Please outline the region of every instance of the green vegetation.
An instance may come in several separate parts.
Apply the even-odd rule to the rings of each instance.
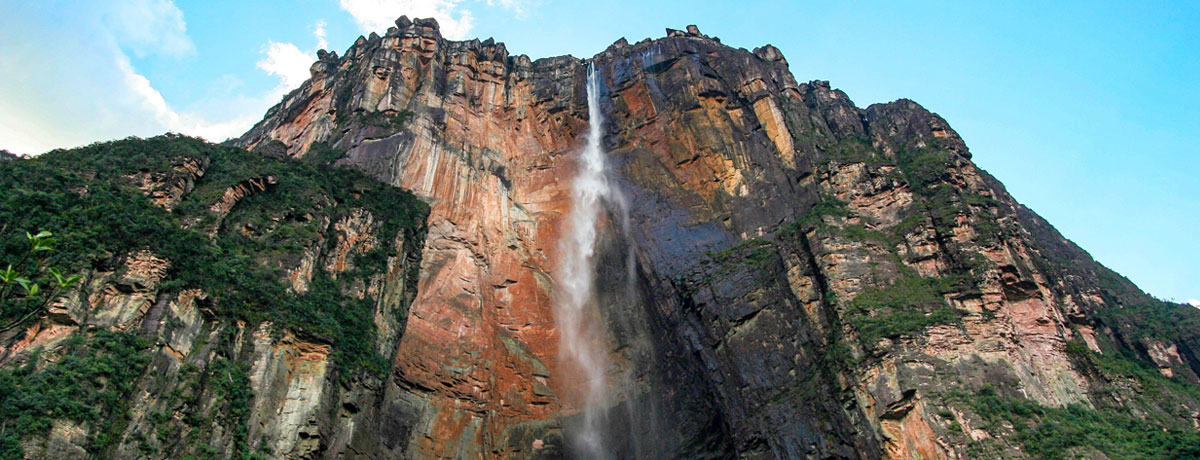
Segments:
[[[897,164],[912,187],[914,192],[927,196],[928,193],[951,177],[951,171],[956,166],[952,153],[929,147],[913,151],[903,150],[897,153]]]
[[[851,240],[863,242],[873,241],[878,243],[890,250],[892,250],[901,243],[901,238],[888,232],[867,229],[865,225],[859,224],[844,225],[841,230],[842,234]]]
[[[87,449],[94,455],[100,456],[116,440],[124,426],[129,394],[149,360],[149,355],[143,351],[147,345],[130,334],[97,330],[89,339],[79,336],[69,339],[63,348],[61,358],[41,369],[35,369],[36,356],[24,366],[9,370],[0,370],[0,412],[4,421],[0,425],[0,460],[19,459],[23,457],[18,440],[27,436],[47,434],[56,418],[76,422],[97,422],[95,431],[88,440]]]
[[[1116,385],[1103,385],[1092,390],[1098,404],[1108,404],[1112,410],[1122,408],[1108,401],[1122,401],[1121,406],[1136,407],[1141,416],[1168,427],[1190,424],[1200,407],[1200,387],[1187,379],[1187,365],[1174,377],[1164,376],[1145,352],[1145,348],[1156,342],[1181,345],[1179,350],[1185,357],[1200,336],[1200,310],[1190,306],[1161,300],[1147,294],[1127,279],[1090,259],[1087,253],[1065,241],[1043,221],[1027,219],[1025,226],[1032,231],[1034,247],[1046,257],[1033,259],[1040,271],[1047,275],[1052,283],[1070,280],[1067,285],[1097,286],[1104,303],[1093,304],[1089,315],[1097,324],[1095,337],[1104,354],[1094,353],[1081,342],[1069,342],[1066,349],[1082,374],[1100,377],[1107,382],[1121,382]],[[1113,334],[1099,333],[1111,328]]]
[[[412,112],[408,111],[403,111],[392,113],[377,111],[357,111],[356,115],[361,123],[368,126],[372,126],[384,128],[391,130],[397,130],[403,127],[412,116]]]
[[[338,361],[348,372],[378,360],[363,342],[374,342],[369,302],[342,294],[342,285],[333,285],[316,273],[312,292],[299,296],[289,293],[272,261],[280,255],[272,251],[294,252],[317,243],[321,215],[297,217],[315,211],[334,222],[353,208],[368,210],[381,223],[374,232],[384,247],[371,257],[354,259],[371,265],[360,267],[346,279],[382,272],[388,256],[396,255],[392,235],[418,236],[427,207],[412,195],[380,183],[353,170],[324,168],[293,160],[270,160],[240,149],[211,145],[195,139],[166,136],[144,140],[132,139],[85,147],[77,150],[51,152],[35,160],[4,162],[0,167],[0,221],[13,222],[19,232],[55,228],[59,233],[59,248],[47,260],[69,274],[143,248],[172,261],[165,289],[199,288],[218,295],[217,308],[222,316],[255,324],[266,321],[328,340],[337,348]],[[142,171],[171,171],[180,158],[206,158],[211,164],[195,188],[172,213],[150,203],[142,193],[131,186],[126,176]],[[207,208],[230,187],[251,177],[276,176],[277,184],[266,193],[253,194],[243,199],[225,219],[215,239],[200,230],[217,222]],[[4,259],[14,259],[24,248],[16,238],[7,238],[0,247]],[[183,228],[188,219],[199,219],[199,224]],[[2,319],[11,321],[15,314],[7,311]],[[253,229],[262,234],[248,235],[242,229]]]
[[[380,376],[386,372],[388,362],[377,351],[374,315],[376,299],[359,297],[354,289],[385,270],[388,257],[406,257],[394,243],[398,234],[411,241],[422,238],[427,206],[411,195],[347,168],[330,168],[319,162],[269,158],[240,149],[209,144],[197,139],[169,135],[143,140],[134,138],[68,150],[53,151],[34,159],[0,162],[0,222],[7,223],[0,235],[0,261],[19,261],[31,245],[24,232],[55,231],[55,251],[38,251],[40,266],[60,268],[65,274],[118,270],[126,256],[143,249],[171,262],[159,289],[168,293],[196,287],[211,295],[211,309],[226,329],[242,322],[248,327],[265,322],[332,344],[334,369],[343,382],[365,373]],[[368,211],[374,218],[369,230],[378,244],[365,254],[352,253],[348,270],[333,276],[317,268],[305,294],[291,292],[279,267],[295,261],[306,248],[321,246],[325,235],[335,234],[330,226],[357,210]],[[128,389],[76,368],[80,361],[64,359],[50,366],[62,373],[84,373],[78,382],[97,382],[106,398],[81,401],[78,407],[21,410],[38,422],[5,429],[0,450],[16,445],[16,439],[44,429],[54,417],[84,421],[85,408],[112,420],[103,426],[123,426],[121,411],[106,404]],[[226,403],[224,421],[243,435],[249,388],[243,363],[229,361],[195,384],[205,387],[224,381],[215,390]],[[209,165],[172,212],[153,204],[137,186],[147,176],[162,184],[191,178],[186,163]],[[209,210],[230,187],[270,175],[275,184],[241,199],[224,218]],[[28,386],[29,375],[9,373],[7,378],[23,393],[1,396],[12,405],[45,388]],[[0,313],[0,325],[17,321],[34,309],[29,305],[5,302]],[[127,359],[109,347],[85,347],[96,351],[93,360]],[[121,374],[124,385],[132,385],[144,363],[121,363],[133,374]],[[191,414],[187,424],[195,428],[211,419],[209,414]],[[99,437],[93,444],[102,450],[110,441]],[[194,388],[183,393],[195,398],[205,390]],[[321,155],[333,156],[327,146],[319,146]],[[238,456],[251,456],[239,443]],[[169,426],[161,435],[179,435]]]
[[[209,368],[210,375],[209,379],[218,398],[218,404],[223,403],[228,407],[225,424],[232,427],[234,444],[234,458],[238,460],[245,460],[262,458],[250,453],[250,448],[247,440],[249,432],[249,420],[252,395],[249,378],[249,366],[245,363],[219,357],[210,363]]]
[[[900,235],[912,230],[912,226],[927,216],[940,234],[952,235],[959,216],[969,216],[978,242],[985,245],[999,244],[1003,237],[1003,229],[990,210],[1000,204],[991,198],[961,190],[957,187],[946,182],[951,176],[951,171],[956,167],[953,153],[932,147],[912,151],[902,151],[897,154],[897,164],[915,194],[923,198],[916,203],[920,213],[908,217],[917,221],[904,221],[894,229]]]
[[[902,269],[902,277],[886,287],[869,287],[851,301],[845,320],[857,331],[860,344],[868,350],[882,339],[911,335],[931,325],[952,323],[959,320],[964,313],[949,306],[943,296],[962,289],[960,278],[928,278],[918,276],[909,269]]]
[[[872,166],[877,166],[885,163],[884,159],[874,148],[867,139],[860,137],[849,137],[841,140],[828,151],[827,154],[829,160],[841,163],[865,163]]]
[[[1013,454],[1014,447],[1034,458],[1091,458],[1100,452],[1113,459],[1158,458],[1183,459],[1200,458],[1200,434],[1191,427],[1200,405],[1200,387],[1184,377],[1166,377],[1139,348],[1157,341],[1188,345],[1200,340],[1200,310],[1160,300],[1144,294],[1124,278],[1106,269],[1095,271],[1077,266],[1078,259],[1087,255],[1054,242],[1041,244],[1034,262],[1044,275],[1076,278],[1066,286],[1099,285],[1105,302],[1088,313],[1102,326],[1096,328],[1103,354],[1090,351],[1082,342],[1069,342],[1066,349],[1080,373],[1088,379],[1091,406],[1047,407],[1025,398],[986,387],[978,395],[951,391],[945,400],[969,413],[973,427],[986,429],[998,438],[972,443],[968,456],[988,459]],[[915,336],[934,324],[956,324],[967,313],[953,308],[946,298],[980,295],[973,282],[996,267],[990,259],[958,244],[955,231],[965,222],[975,233],[974,242],[984,246],[1000,245],[1006,237],[1006,229],[998,217],[1007,211],[995,198],[964,190],[955,175],[962,160],[935,140],[927,147],[896,152],[896,168],[915,196],[914,205],[898,224],[876,231],[877,223],[866,216],[852,216],[846,205],[832,196],[822,195],[817,204],[799,220],[780,229],[778,235],[786,242],[814,229],[823,234],[837,236],[839,242],[851,241],[875,244],[889,251],[899,270],[899,278],[885,287],[870,287],[841,306],[845,307],[819,355],[820,368],[854,376],[856,347],[869,358],[883,339]],[[895,248],[908,237],[931,226],[935,233],[933,239],[948,266],[943,277],[925,279],[903,264]],[[872,168],[886,165],[886,159],[861,139],[846,139],[825,150],[829,164],[863,163]],[[936,412],[953,434],[963,429],[947,407]],[[806,381],[797,390],[807,395],[821,388]],[[840,333],[842,326],[858,339],[856,345]],[[996,315],[985,307],[979,315],[986,322]],[[1101,335],[1102,327],[1111,327],[1117,334]],[[1036,225],[1025,225],[1044,241]],[[834,296],[826,294],[827,302],[838,304]],[[883,262],[867,259],[872,268]]]
[[[345,157],[345,153],[332,147],[325,142],[317,142],[312,144],[307,152],[303,157],[303,161],[321,166],[333,165],[338,160]]]
[[[721,251],[706,251],[698,266],[704,270],[704,276],[700,279],[691,283],[695,285],[708,285],[718,278],[725,277],[736,272],[740,269],[749,269],[759,281],[766,278],[768,272],[764,269],[772,263],[777,260],[777,251],[771,242],[757,238],[753,238]]]
[[[0,273],[0,318],[16,318],[7,323],[0,323],[0,333],[19,327],[42,312],[50,302],[58,298],[58,295],[81,279],[79,275],[65,276],[56,268],[45,264],[39,256],[52,250],[54,241],[51,232],[41,231],[35,235],[27,232],[25,236],[29,244],[24,254],[18,257],[15,264],[11,263]],[[50,286],[49,291],[42,289],[43,284]]]
[[[1200,310],[1191,306],[1160,300],[1143,292],[1126,278],[1112,271],[1102,267],[1097,274],[1100,287],[1106,294],[1107,300],[1105,307],[1098,310],[1095,315],[1103,324],[1119,328],[1129,334],[1129,339],[1139,339],[1145,337],[1174,342],[1195,338],[1200,329]]]
[[[959,395],[951,400],[968,406],[994,430],[1000,427],[1011,426],[1013,433],[1008,440],[1020,445],[1025,453],[1035,458],[1060,459],[1081,450],[1092,449],[1102,452],[1111,459],[1200,459],[1200,433],[1188,427],[1166,426],[1150,422],[1122,411],[1112,410],[1097,410],[1075,404],[1064,408],[1050,408],[1029,400],[1001,395],[992,387],[984,387],[976,394],[968,396]]]
[[[1106,352],[1102,353],[1093,352],[1083,343],[1079,341],[1068,342],[1066,350],[1076,363],[1084,368],[1089,374],[1100,375],[1111,382],[1121,380],[1135,382],[1139,388],[1136,392],[1121,391],[1120,394],[1106,394],[1108,391],[1096,391],[1095,396],[1114,396],[1144,409],[1146,419],[1168,426],[1180,420],[1191,419],[1194,414],[1194,408],[1200,400],[1200,386],[1177,377],[1168,377],[1162,374],[1158,368],[1127,349],[1113,346],[1102,337],[1101,343]]]
[[[901,262],[895,248],[902,240],[900,234],[869,229],[863,224],[831,225],[826,219],[847,217],[852,214],[844,202],[831,195],[822,194],[818,202],[800,219],[780,229],[779,236],[786,238],[795,238],[807,228],[815,228],[827,232],[835,232],[852,241],[874,242],[884,247],[895,261],[901,277],[885,287],[869,287],[851,300],[842,320],[857,332],[859,345],[865,350],[870,350],[882,339],[913,335],[934,324],[950,324],[958,321],[965,313],[950,306],[943,297],[947,294],[973,291],[966,273],[940,278],[924,278]],[[850,354],[846,344],[836,338],[826,352],[844,356]],[[835,297],[829,292],[826,297],[830,303],[836,303]]]
[[[816,203],[810,208],[805,213],[801,218],[779,229],[780,236],[793,237],[802,233],[808,228],[815,227],[828,230],[828,225],[825,221],[827,217],[845,217],[850,216],[851,212],[847,207],[847,203],[832,195],[822,193]]]
[[[1096,311],[1097,318],[1105,324],[1136,331],[1140,337],[1149,337],[1172,342],[1182,340],[1188,335],[1200,330],[1200,317],[1195,307],[1160,300],[1148,296],[1137,302],[1107,307]]]
[[[728,249],[716,252],[706,250],[704,263],[709,264],[724,265],[732,261],[736,262],[740,261],[757,265],[767,263],[772,260],[775,253],[770,242],[759,238],[754,238],[738,244]]]

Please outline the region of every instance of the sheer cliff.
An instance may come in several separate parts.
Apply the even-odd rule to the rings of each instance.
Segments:
[[[1200,311],[1152,298],[1069,242],[974,164],[964,141],[942,118],[908,99],[861,108],[825,81],[798,82],[777,48],[734,49],[692,27],[633,44],[620,40],[590,59],[511,56],[501,42],[444,40],[434,20],[400,18],[383,36],[362,37],[342,55],[321,51],[308,80],[229,147],[203,146],[223,155],[162,155],[158,167],[120,166],[111,184],[162,209],[189,238],[235,244],[242,265],[213,267],[229,278],[248,270],[283,287],[243,299],[244,283],[210,284],[172,268],[193,254],[133,242],[86,254],[88,281],[41,317],[5,334],[1,356],[18,391],[71,356],[107,356],[131,347],[128,387],[104,388],[128,399],[101,410],[120,424],[48,413],[40,426],[13,435],[30,457],[49,458],[77,449],[117,458],[196,456],[290,458],[575,458],[583,378],[561,359],[553,308],[576,161],[588,124],[586,79],[589,66],[598,78],[603,140],[613,184],[629,206],[609,208],[599,225],[595,289],[606,335],[592,344],[608,356],[603,442],[615,458],[1187,458],[1200,456]],[[100,153],[83,151],[1,163],[10,168]],[[310,179],[358,171],[387,186]],[[83,167],[80,179],[55,186],[68,192],[97,179]],[[11,228],[36,232],[58,222],[47,218]],[[256,201],[291,183],[306,189]],[[143,342],[112,346],[120,332]],[[272,303],[313,305],[300,314]],[[353,332],[364,326],[372,333],[365,346]],[[4,209],[12,214],[30,201],[10,201]],[[325,316],[332,309],[364,317]]]

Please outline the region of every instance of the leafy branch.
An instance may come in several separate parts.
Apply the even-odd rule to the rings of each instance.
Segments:
[[[6,268],[0,272],[0,310],[6,311],[10,309],[21,310],[16,304],[23,303],[27,310],[30,304],[36,305],[19,318],[0,327],[0,333],[9,331],[35,317],[45,310],[48,305],[70,286],[80,281],[81,275],[65,276],[56,268],[46,265],[44,260],[39,260],[36,256],[40,253],[52,251],[55,240],[51,232],[43,231],[36,234],[25,233],[29,246],[16,264],[8,264]],[[48,291],[42,288],[44,282],[49,287]]]

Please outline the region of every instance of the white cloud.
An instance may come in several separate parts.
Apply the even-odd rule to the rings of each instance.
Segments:
[[[265,97],[271,102],[263,110],[273,104],[290,91],[298,87],[311,77],[310,69],[316,58],[316,50],[328,48],[325,29],[326,25],[325,21],[320,21],[314,26],[313,35],[316,41],[316,48],[307,52],[303,51],[294,43],[269,41],[264,50],[265,57],[256,63],[257,67],[271,75],[277,76],[280,80],[279,84]]]
[[[292,43],[268,42],[257,66],[280,81],[267,91],[247,93],[236,76],[228,75],[194,88],[206,95],[184,107],[173,106],[143,73],[138,72],[131,57],[161,56],[174,59],[193,55],[198,51],[187,33],[183,13],[169,0],[133,0],[120,2],[83,2],[67,17],[49,13],[38,2],[14,3],[0,17],[0,75],[6,75],[0,88],[0,147],[20,153],[37,154],[55,148],[69,148],[93,142],[131,136],[150,136],[172,131],[220,141],[243,133],[286,93],[307,80],[316,49],[306,53]],[[325,45],[325,25],[321,21],[312,30],[317,46]],[[56,40],[27,40],[31,36],[57,36]]]
[[[311,76],[309,70],[315,58],[311,53],[302,52],[294,43],[268,42],[265,58],[256,63],[257,67],[272,75],[279,77],[281,85],[290,89],[298,87]]]
[[[518,19],[524,19],[526,16],[529,8],[536,6],[540,2],[537,0],[487,0],[486,2],[488,6],[499,6],[513,12]]]
[[[128,100],[137,104],[141,110],[159,129],[198,136],[217,142],[240,135],[254,123],[265,109],[283,94],[279,89],[273,90],[255,103],[251,103],[248,113],[232,115],[224,119],[212,120],[194,113],[180,112],[173,108],[147,78],[135,70],[128,56],[118,50],[114,54],[115,67],[123,81]],[[169,0],[139,0],[114,4],[112,9],[105,17],[115,18],[104,22],[111,28],[115,44],[121,47],[127,47],[140,56],[155,53],[178,57],[195,53],[195,47],[186,33],[186,24],[181,11]],[[293,89],[308,77],[307,67],[310,62],[296,63],[311,60],[293,46],[270,43],[266,66],[260,61],[259,67],[281,79],[281,85]],[[305,67],[299,74],[295,70],[299,65]]]
[[[1187,303],[1192,306],[1200,308],[1200,299],[1188,299],[1186,303]]]
[[[459,7],[460,0],[340,0],[340,7],[349,13],[364,32],[382,32],[394,25],[395,19],[402,15],[406,15],[411,18],[433,18],[437,20],[443,36],[453,39],[462,39],[467,37],[473,25],[474,19],[470,10]]]
[[[211,121],[192,114],[180,113],[171,108],[159,91],[155,89],[147,78],[135,71],[125,55],[118,56],[117,68],[122,72],[127,88],[133,92],[144,109],[149,112],[157,123],[167,130],[201,137],[216,142],[243,134],[259,117],[254,114],[247,114],[221,121]]]
[[[270,104],[277,102],[287,88],[296,88],[308,78],[307,68],[313,60],[290,44],[270,42],[266,58],[257,64],[263,70],[280,78],[280,87],[250,103],[241,103],[242,108],[248,106],[246,112],[212,120],[195,113],[181,112],[173,108],[148,79],[134,69],[129,57],[117,49],[114,54],[115,67],[124,83],[128,101],[137,103],[144,117],[148,117],[158,129],[202,137],[216,143],[237,136],[249,129]],[[138,0],[114,5],[107,17],[116,18],[115,22],[105,22],[113,32],[114,43],[132,49],[134,54],[157,53],[175,56],[191,54],[197,51],[187,33],[184,14],[169,0]]]
[[[328,43],[326,37],[326,33],[325,29],[326,25],[326,22],[322,20],[317,23],[314,29],[313,33],[317,41],[317,49],[328,49]]]
[[[183,14],[171,0],[130,0],[111,3],[111,8],[102,15],[104,21],[121,44],[131,49],[137,56],[142,57],[152,54],[162,54],[172,56],[184,56],[193,54],[195,50],[194,44],[187,35]]]
[[[117,66],[124,78],[126,88],[132,91],[143,106],[147,110],[163,125],[169,129],[178,128],[180,116],[172,110],[158,91],[153,88],[148,79],[136,72],[125,55],[120,55],[117,59]]]

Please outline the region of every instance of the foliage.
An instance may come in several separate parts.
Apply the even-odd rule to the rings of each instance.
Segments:
[[[962,316],[962,312],[947,305],[943,295],[961,289],[959,278],[929,278],[917,276],[909,270],[902,270],[900,279],[885,287],[869,287],[851,300],[846,321],[858,332],[858,339],[864,348],[871,348],[882,339],[911,335],[931,325],[956,322]]]
[[[1122,391],[1118,394],[1110,395],[1125,401],[1127,406],[1140,406],[1145,413],[1144,418],[1166,425],[1193,418],[1196,404],[1200,401],[1200,387],[1179,377],[1167,377],[1155,366],[1126,348],[1113,346],[1102,338],[1103,353],[1095,353],[1080,341],[1069,341],[1066,346],[1066,351],[1087,374],[1103,376],[1107,381],[1124,381],[1135,383],[1138,391],[1134,392]],[[1105,396],[1111,389],[1093,390],[1095,396]]]
[[[323,271],[316,271],[309,285],[309,291],[295,300],[299,304],[288,311],[289,316],[284,318],[285,323],[301,326],[305,332],[336,344],[332,355],[333,361],[347,370],[362,369],[376,376],[386,375],[389,362],[375,350],[375,329],[373,319],[374,307],[369,299],[346,298],[342,293],[337,282]],[[352,372],[343,372],[338,375],[344,382],[354,376]]]
[[[7,455],[20,454],[19,446],[13,447],[17,439],[32,435],[41,435],[47,433],[56,419],[65,419],[79,423],[108,421],[95,426],[99,429],[88,441],[88,451],[98,455],[114,442],[122,425],[115,422],[124,418],[129,393],[149,361],[149,355],[144,352],[146,344],[131,334],[120,332],[98,331],[89,338],[77,337],[70,339],[64,348],[62,358],[41,369],[35,369],[37,355],[30,358],[27,365],[11,370],[0,370],[0,413],[5,414],[0,429],[0,451]],[[4,459],[22,458],[17,456],[0,456]]]
[[[249,419],[251,406],[252,392],[249,377],[249,366],[243,362],[230,360],[219,356],[209,366],[209,381],[213,383],[213,387],[220,400],[227,404],[226,425],[232,427],[234,444],[234,459],[240,460],[260,458],[250,453],[250,448],[247,440],[249,433]]]
[[[356,320],[345,327],[333,327],[340,319],[361,318],[366,312],[345,313],[347,309],[371,309],[363,300],[341,294],[341,285],[300,296],[289,293],[271,262],[272,250],[316,245],[319,235],[315,217],[301,222],[278,218],[318,209],[334,221],[350,208],[367,209],[381,223],[375,232],[384,247],[383,257],[366,258],[373,266],[360,267],[362,276],[382,272],[388,256],[395,256],[394,235],[417,236],[428,208],[410,194],[385,185],[355,171],[343,168],[327,168],[292,160],[270,160],[241,149],[211,145],[193,138],[163,136],[146,140],[133,139],[89,146],[76,150],[51,152],[33,160],[0,163],[0,221],[14,222],[21,229],[58,228],[61,246],[47,262],[63,266],[65,272],[76,272],[120,254],[146,249],[171,261],[167,288],[195,287],[220,296],[216,304],[220,314],[254,324],[268,320],[280,326],[308,332],[339,345],[339,338],[353,345],[336,354],[342,364],[374,362],[374,358],[357,355],[373,350],[356,342],[372,341],[373,323]],[[150,203],[141,192],[131,186],[126,176],[155,167],[168,171],[182,158],[206,158],[211,164],[193,190],[172,214]],[[268,192],[249,195],[236,206],[215,239],[194,227],[183,229],[185,221],[201,216],[212,219],[207,209],[226,189],[250,177],[276,176],[278,184]],[[9,237],[2,248],[5,259],[19,253],[19,246]],[[260,237],[248,236],[237,230],[247,225],[264,230]],[[282,221],[270,229],[265,222]]]
[[[870,165],[878,165],[883,163],[883,159],[866,138],[855,136],[841,139],[827,153],[829,160],[835,161],[841,163],[866,163]]]
[[[901,243],[901,239],[893,234],[884,231],[867,229],[863,224],[853,224],[851,225],[845,225],[841,230],[842,234],[848,238],[855,241],[873,241],[881,244],[890,250]]]
[[[213,145],[197,139],[168,135],[144,140],[133,138],[70,150],[55,150],[34,159],[0,162],[0,221],[8,224],[0,239],[0,260],[18,260],[30,245],[22,233],[54,229],[57,240],[54,251],[40,251],[42,266],[59,268],[66,274],[120,269],[124,257],[143,249],[171,262],[159,289],[168,292],[196,287],[210,294],[214,313],[226,328],[241,322],[251,327],[264,321],[331,344],[333,364],[343,382],[363,373],[383,375],[388,361],[379,355],[373,318],[376,299],[357,295],[354,288],[385,271],[388,258],[406,256],[395,243],[398,236],[410,241],[421,238],[428,207],[411,194],[381,183],[357,171],[306,161],[268,158],[237,148]],[[351,269],[334,277],[317,269],[307,292],[299,295],[289,290],[279,266],[308,247],[320,247],[332,224],[360,209],[373,215],[372,235],[378,243],[370,252],[353,256]],[[160,182],[189,179],[182,165],[189,161],[207,165],[203,175],[194,179],[194,187],[171,212],[151,203],[135,178],[149,175]],[[231,386],[221,388],[234,421],[245,419],[237,411],[248,394],[243,365],[232,361],[219,370]],[[276,184],[241,199],[225,217],[209,210],[233,185],[272,175]],[[25,310],[8,307],[0,312],[0,324],[11,322]],[[84,401],[73,411],[87,408],[107,414],[103,401]],[[0,439],[16,439],[32,432],[8,429]]]
[[[1187,428],[1160,425],[1117,410],[1098,410],[1079,405],[1071,405],[1064,408],[1047,407],[1027,399],[1003,396],[991,387],[984,387],[975,396],[954,398],[968,406],[992,427],[1011,426],[1014,433],[1010,440],[1021,445],[1023,451],[1034,458],[1060,459],[1081,448],[1100,451],[1112,459],[1189,459],[1200,458],[1200,432]]]
[[[828,217],[848,217],[851,213],[845,202],[832,195],[828,194],[822,193],[815,204],[809,208],[801,218],[781,228],[779,232],[781,236],[793,236],[801,234],[805,229],[814,227],[826,227],[825,219]]]
[[[927,216],[939,234],[952,235],[959,216],[969,216],[978,242],[985,245],[999,244],[1003,237],[1003,228],[990,210],[1000,204],[992,198],[962,190],[948,182],[956,165],[953,153],[932,147],[913,150],[903,150],[897,153],[897,164],[914,193],[923,198],[917,201],[917,208],[921,214],[912,215],[894,229],[901,236],[922,220],[921,215]]]
[[[81,275],[65,276],[55,267],[46,265],[38,256],[53,249],[54,238],[50,232],[42,230],[35,235],[26,231],[25,237],[29,244],[24,254],[19,256],[15,264],[11,263],[0,273],[0,318],[17,318],[7,323],[0,323],[0,332],[7,331],[19,326],[36,316],[63,291],[80,280]],[[49,292],[40,287],[44,285],[50,286]]]
[[[321,166],[332,165],[338,160],[345,157],[345,153],[332,147],[327,142],[316,142],[311,145],[308,151],[304,154],[303,159],[305,162]]]
[[[707,285],[719,278],[724,277],[742,270],[747,270],[761,281],[766,278],[768,271],[764,269],[777,260],[777,251],[771,243],[765,240],[757,238],[752,238],[729,248],[719,251],[706,251],[697,265],[703,270],[703,277],[697,280],[691,280],[691,286]]]
[[[361,123],[368,126],[374,126],[394,130],[400,129],[411,117],[412,113],[408,111],[403,111],[391,113],[380,111],[358,111],[357,115]]]
[[[941,184],[951,177],[951,172],[955,165],[952,153],[932,148],[923,148],[915,150],[901,150],[897,155],[897,163],[915,192],[926,195],[937,185]]]
[[[709,264],[723,265],[732,261],[737,261],[740,254],[743,262],[759,265],[768,262],[773,259],[775,252],[768,241],[758,238],[752,238],[727,249],[715,252],[711,251],[706,251],[704,263]]]
[[[1186,340],[1193,337],[1200,328],[1200,310],[1193,306],[1160,300],[1142,292],[1126,278],[1106,268],[1101,268],[1098,273],[1099,285],[1108,298],[1106,304],[1096,312],[1096,317],[1104,324],[1114,327],[1118,327],[1130,334],[1132,339],[1139,339],[1145,337],[1174,342]]]

